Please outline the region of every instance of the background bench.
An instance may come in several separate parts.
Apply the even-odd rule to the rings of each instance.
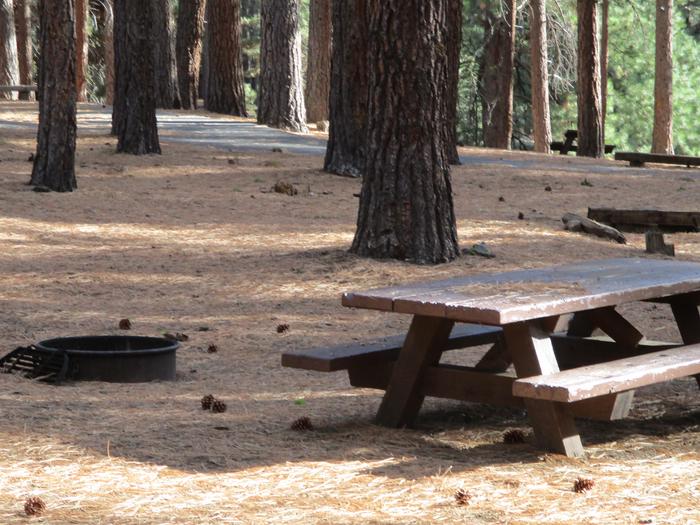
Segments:
[[[635,167],[643,167],[647,162],[654,163],[684,165],[689,168],[695,166],[700,166],[700,157],[677,155],[672,155],[649,153],[625,152],[619,152],[615,154],[615,160],[628,161],[630,166]]]
[[[561,155],[566,155],[569,151],[576,152],[578,146],[574,143],[577,139],[577,130],[566,130],[565,135],[565,142],[555,141],[551,142],[550,147],[552,151],[559,151]],[[606,155],[612,153],[616,147],[615,145],[605,145],[604,147]]]

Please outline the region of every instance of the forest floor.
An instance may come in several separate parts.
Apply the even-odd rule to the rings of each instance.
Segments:
[[[38,523],[74,524],[371,523],[700,523],[700,398],[694,380],[682,380],[639,391],[630,418],[611,424],[580,422],[587,457],[576,460],[541,452],[531,444],[503,445],[503,432],[515,428],[530,432],[523,412],[434,399],[427,400],[416,429],[392,430],[371,424],[382,393],[350,387],[345,375],[304,372],[280,367],[282,351],[402,333],[408,317],[341,308],[340,292],[412,281],[608,257],[645,257],[643,234],[629,234],[626,246],[562,230],[560,218],[566,212],[585,213],[588,206],[651,207],[696,211],[700,193],[700,169],[630,169],[612,161],[463,148],[465,164],[453,169],[454,196],[461,247],[484,241],[497,256],[491,260],[467,255],[450,264],[429,267],[360,258],[347,253],[354,231],[360,181],[322,173],[320,155],[237,151],[178,142],[176,132],[162,132],[163,155],[137,157],[114,154],[115,142],[101,126],[83,128],[78,138],[77,191],[71,194],[35,193],[28,186],[34,140],[35,105],[0,102],[0,121],[18,124],[0,128],[0,353],[50,337],[87,334],[117,334],[119,319],[130,318],[134,334],[188,333],[178,353],[178,381],[143,384],[75,383],[58,387],[0,374],[0,524],[27,523],[22,506],[28,496],[42,497],[48,508]],[[651,305],[630,305],[622,311],[652,339],[679,340],[668,309]],[[700,261],[700,234],[670,235],[679,259]],[[200,410],[200,397],[213,393],[229,405],[222,415]],[[302,433],[289,429],[292,420],[309,416],[316,430]],[[294,197],[269,191],[278,180],[291,183],[300,191]],[[578,476],[595,480],[592,490],[575,494],[572,484]],[[460,488],[472,495],[466,505],[457,505],[454,495]],[[289,324],[289,331],[277,333],[277,325]]]

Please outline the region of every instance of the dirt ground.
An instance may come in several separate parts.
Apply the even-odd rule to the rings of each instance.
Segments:
[[[695,381],[683,380],[639,391],[630,419],[613,423],[580,422],[587,457],[575,460],[540,452],[531,444],[503,445],[506,429],[530,430],[523,412],[434,399],[426,402],[416,429],[394,431],[371,424],[382,392],[351,388],[344,373],[322,374],[281,368],[282,351],[401,333],[407,326],[407,316],[341,308],[340,292],[418,280],[599,258],[644,256],[642,234],[630,234],[626,246],[561,230],[563,212],[585,213],[588,206],[646,207],[697,210],[700,191],[699,169],[632,169],[586,174],[582,166],[618,163],[466,148],[462,153],[486,160],[452,170],[461,247],[484,241],[497,256],[492,260],[467,255],[452,263],[433,267],[358,258],[346,252],[353,236],[360,181],[322,173],[322,158],[281,153],[247,154],[169,143],[164,136],[162,156],[135,157],[115,154],[115,139],[102,133],[80,134],[77,164],[78,191],[70,194],[35,193],[28,187],[34,138],[30,131],[0,126],[0,353],[56,335],[117,334],[119,319],[130,318],[134,334],[187,333],[189,338],[178,352],[178,380],[171,382],[131,385],[85,382],[58,387],[0,374],[0,523],[151,524],[288,523],[502,523],[517,524],[700,523],[700,399]],[[645,305],[631,305],[623,310],[651,339],[680,340],[667,309]],[[678,259],[700,260],[700,235],[671,234]],[[1,103],[0,120],[34,121],[33,105]],[[29,496],[40,496],[48,507],[42,518],[26,518],[22,505]],[[200,397],[212,393],[229,405],[222,415],[200,410]],[[280,179],[294,184],[300,193],[293,197],[269,191]],[[527,169],[492,163],[498,158],[539,160]],[[290,422],[308,416],[316,430],[295,433]],[[592,490],[575,494],[572,483],[579,477],[595,480]],[[465,505],[457,505],[454,494],[461,488],[470,495]],[[277,334],[277,324],[290,324],[287,333]]]

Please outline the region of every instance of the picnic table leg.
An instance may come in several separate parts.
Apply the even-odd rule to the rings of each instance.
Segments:
[[[396,427],[403,427],[411,425],[416,417],[425,397],[421,389],[421,385],[425,369],[429,366],[437,364],[449,338],[454,322],[446,319],[416,315],[413,319],[400,354],[394,366],[387,390],[383,398],[376,417],[377,423],[385,426]]]
[[[671,302],[671,308],[683,341],[685,345],[700,343],[700,315],[697,304],[692,300],[684,298],[680,298]],[[700,375],[696,375],[695,377],[699,387],[700,385]]]
[[[548,450],[571,456],[583,456],[583,447],[569,406],[561,403],[541,400],[525,399],[525,405],[537,439],[540,445]],[[504,334],[518,378],[558,372],[559,370],[550,338],[550,333],[534,323],[516,323],[504,326]]]

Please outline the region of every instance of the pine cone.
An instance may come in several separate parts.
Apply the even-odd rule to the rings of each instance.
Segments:
[[[213,395],[209,394],[202,397],[201,401],[201,405],[203,410],[208,410],[212,408],[212,404],[214,403],[215,399]]]
[[[592,489],[594,485],[594,481],[591,479],[582,478],[578,477],[574,483],[574,492],[581,493]]]
[[[128,318],[124,318],[119,321],[119,329],[124,330],[130,330],[132,326],[131,322]]]
[[[460,488],[454,495],[457,505],[465,505],[469,504],[470,499],[471,500],[472,496],[469,492],[464,489]]]
[[[301,417],[293,422],[290,427],[292,430],[299,431],[310,431],[314,429],[313,425],[308,417]]]
[[[210,344],[207,348],[207,353],[214,353],[218,352],[218,347],[214,344]]]
[[[43,513],[46,509],[46,505],[43,500],[38,497],[31,497],[26,500],[24,507],[24,511],[27,516],[37,516]]]
[[[226,411],[227,407],[225,403],[223,401],[215,399],[212,403],[211,407],[211,411],[214,413],[222,413]]]
[[[288,331],[289,329],[289,324],[283,323],[285,324],[279,324],[276,329],[277,333],[283,333]]]
[[[517,429],[510,429],[504,433],[503,438],[503,443],[508,444],[516,444],[525,443],[526,439],[525,440],[525,435],[521,430]]]

